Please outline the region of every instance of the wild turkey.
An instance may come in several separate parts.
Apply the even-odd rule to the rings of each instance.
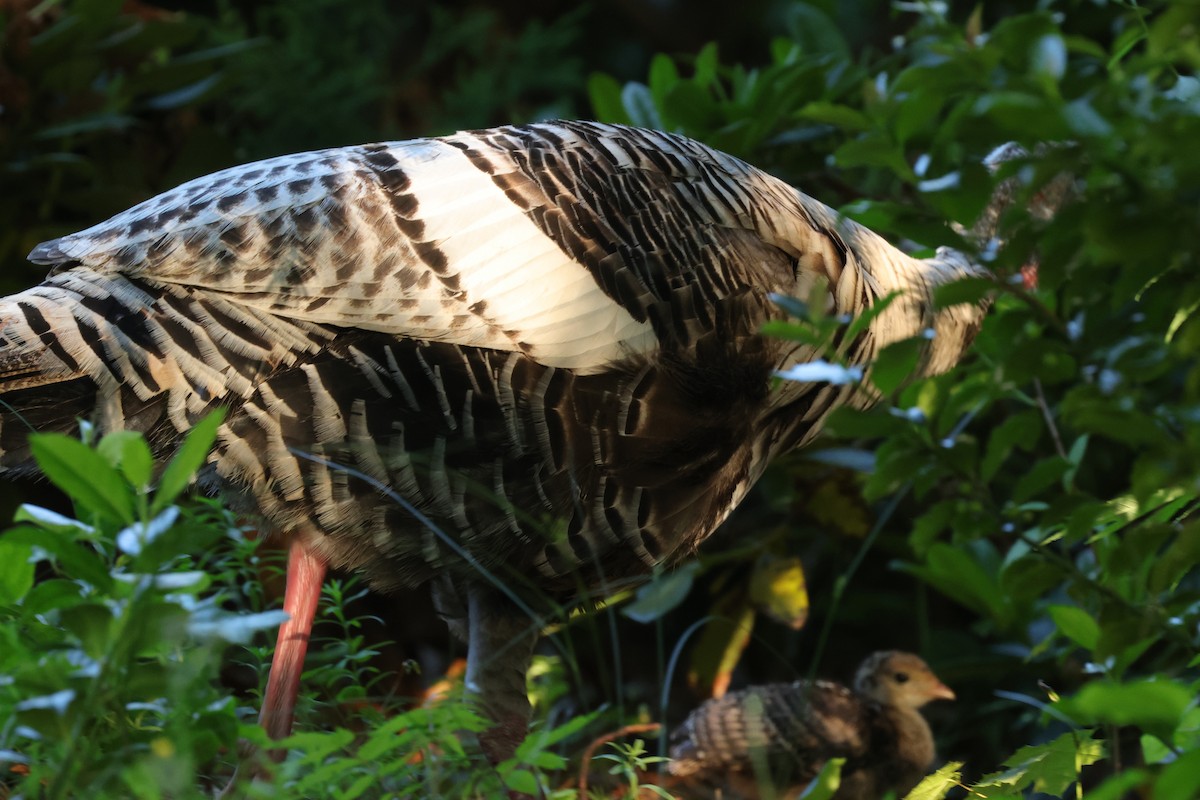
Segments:
[[[507,753],[528,722],[524,676],[539,625],[527,614],[691,554],[740,502],[774,457],[811,441],[832,409],[874,399],[853,384],[774,382],[776,372],[814,359],[809,346],[758,334],[765,321],[785,318],[772,295],[810,296],[825,281],[830,314],[855,316],[892,292],[902,294],[839,351],[850,363],[865,364],[886,344],[932,330],[918,374],[944,372],[958,360],[981,323],[983,308],[971,304],[935,310],[929,293],[940,284],[983,271],[952,251],[918,261],[820,203],[742,161],[677,135],[588,122],[554,122],[312,152],[261,161],[193,180],[86,230],[37,246],[29,259],[53,268],[50,278],[0,304],[0,445],[5,465],[27,464],[26,430],[71,430],[77,417],[91,418],[100,430],[142,430],[161,453],[214,407],[230,408],[202,481],[291,543],[285,609],[293,616],[281,632],[261,719],[272,736],[287,734],[317,594],[327,565],[361,573],[377,591],[431,584],[469,644],[467,683],[496,724],[484,745],[495,758]]]
[[[672,736],[670,773],[694,777],[704,784],[730,787],[735,795],[753,795],[760,780],[791,788],[790,797],[804,789],[830,758],[845,758],[837,800],[876,800],[892,790],[900,798],[918,783],[934,762],[935,748],[930,728],[918,709],[936,699],[954,700],[955,694],[937,678],[923,660],[909,652],[885,651],[871,654],[858,668],[853,691],[840,684],[822,680],[755,686],[707,701],[693,711]],[[760,758],[770,775],[755,775],[755,758]]]

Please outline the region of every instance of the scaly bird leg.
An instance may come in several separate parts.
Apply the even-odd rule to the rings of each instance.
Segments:
[[[517,609],[505,598],[486,588],[473,586],[468,589],[468,662],[465,680],[468,691],[476,695],[485,714],[495,724],[479,736],[484,752],[494,765],[512,756],[527,732],[531,712],[526,685],[526,678],[539,632],[538,624]]]
[[[291,733],[301,674],[326,569],[326,563],[309,549],[300,537],[292,540],[289,550],[284,601],[284,610],[291,616],[280,628],[259,719],[261,725],[272,739],[283,739]],[[272,754],[276,761],[282,760],[283,752],[277,752]]]

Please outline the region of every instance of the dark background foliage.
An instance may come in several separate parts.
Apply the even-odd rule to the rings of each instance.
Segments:
[[[1200,773],[1200,713],[1196,709],[1200,536],[1194,517],[1200,432],[1196,265],[1200,187],[1197,7],[1187,3],[962,3],[602,0],[569,9],[555,2],[437,3],[317,0],[170,3],[6,0],[0,4],[0,288],[13,292],[42,278],[23,257],[35,243],[94,223],[183,180],[237,163],[291,151],[555,117],[594,117],[681,131],[747,159],[919,253],[940,246],[970,247],[952,226],[972,224],[995,182],[980,162],[1000,142],[1058,143],[1028,166],[1007,169],[1023,179],[1025,201],[1063,169],[1077,178],[1078,199],[1046,224],[1017,206],[1006,216],[996,272],[1010,276],[1036,252],[1042,283],[1035,293],[1006,284],[970,358],[950,376],[904,386],[905,350],[884,354],[874,379],[889,401],[871,413],[843,414],[820,445],[779,465],[690,567],[662,575],[628,604],[561,625],[549,645],[538,710],[551,728],[607,702],[610,710],[553,747],[578,756],[574,742],[637,717],[675,722],[714,687],[848,672],[867,651],[894,646],[922,652],[961,699],[930,711],[944,757],[963,765],[965,783],[1015,765],[975,790],[986,797],[1063,792],[1079,766],[1100,757],[1082,744],[1094,729],[1108,753],[1083,776],[1105,796],[1156,784],[1155,797],[1190,797]],[[308,728],[354,723],[346,703],[423,692],[459,654],[422,597],[368,598],[352,584],[334,587],[352,612],[329,611],[309,676]],[[233,538],[206,539],[206,553],[163,556],[163,570],[199,565],[222,576],[214,585],[228,611],[262,608],[260,561]],[[235,691],[251,706],[269,636],[193,667],[212,686],[175,695],[183,710]],[[234,737],[232,708],[185,768],[218,777]],[[42,481],[5,485],[6,502],[69,506]],[[1021,745],[1043,745],[1076,730],[1067,767],[1040,751],[1009,759]],[[0,751],[28,751],[28,735],[0,722]],[[137,780],[100,775],[91,786],[118,796]],[[36,664],[39,650],[13,633],[9,650]],[[0,684],[10,709],[25,701],[21,681]],[[813,335],[830,321],[799,319],[789,335]],[[12,654],[0,673],[22,675]],[[41,563],[39,582],[59,574]]]

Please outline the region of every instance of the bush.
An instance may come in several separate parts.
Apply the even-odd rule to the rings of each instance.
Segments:
[[[841,412],[824,443],[778,466],[698,561],[642,588],[620,614],[574,618],[559,634],[576,663],[546,661],[537,729],[516,760],[495,773],[458,734],[481,724],[460,702],[406,711],[396,702],[364,707],[370,733],[326,729],[292,737],[293,756],[252,792],[268,796],[492,796],[504,785],[566,798],[584,739],[633,719],[679,720],[688,702],[681,675],[701,694],[728,684],[833,672],[881,645],[922,649],[960,694],[958,709],[933,712],[947,764],[914,796],[935,799],[969,783],[973,796],[1195,796],[1200,769],[1200,535],[1196,520],[1200,430],[1196,261],[1200,160],[1185,146],[1200,134],[1196,7],[1063,2],[993,20],[978,11],[949,16],[941,4],[898,4],[883,27],[895,35],[889,50],[853,47],[815,3],[781,2],[780,35],[762,66],[725,64],[715,44],[691,56],[656,56],[644,84],[593,74],[588,87],[598,117],[681,131],[761,165],[921,255],[939,246],[974,247],[965,237],[998,179],[1015,175],[1026,202],[1064,170],[1076,179],[1077,197],[1048,222],[1015,205],[1002,219],[1003,246],[978,254],[1006,276],[1038,254],[1040,287],[961,285],[940,295],[944,304],[993,293],[996,305],[967,362],[949,376],[908,384],[903,346],[885,355],[870,374],[888,401],[869,412]],[[415,64],[347,61],[343,38],[311,44],[305,20],[328,20],[333,5],[316,1],[244,14],[231,5],[214,17],[130,13],[115,2],[39,3],[40,18],[5,12],[3,171],[1,257],[15,286],[36,279],[17,261],[35,241],[96,220],[178,180],[246,156],[334,142],[348,131],[439,129],[568,112],[581,67],[572,59],[579,19],[530,25],[511,37],[492,13],[419,17],[438,45]],[[92,443],[47,436],[37,446],[44,473],[76,502],[74,518],[26,507],[0,546],[0,759],[13,767],[0,781],[22,796],[195,797],[228,781],[239,736],[263,743],[247,703],[216,680],[228,647],[253,666],[264,664],[272,616],[259,616],[258,553],[219,504],[178,500],[212,433],[196,433],[152,490],[146,445],[120,433]],[[374,680],[373,647],[352,617],[338,617],[343,647],[305,680],[361,701]],[[338,107],[339,128],[296,125],[296,96],[280,88],[311,55],[313,72],[295,86]],[[642,780],[654,757],[637,742],[606,751],[623,786]],[[403,36],[407,20],[365,3],[344,24]],[[1020,141],[1035,155],[992,176],[981,160],[1004,140]],[[814,319],[796,305],[797,320],[776,334],[825,337],[839,321]],[[581,715],[571,699],[616,701],[597,716]],[[338,603],[358,590],[338,583],[329,590]],[[261,92],[234,91],[259,74]]]

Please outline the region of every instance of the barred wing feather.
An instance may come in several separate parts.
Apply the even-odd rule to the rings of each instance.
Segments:
[[[830,233],[810,226],[806,241],[795,241],[795,230],[775,230],[770,204],[796,206],[795,195],[730,157],[669,135],[578,124],[460,134],[453,137],[335,149],[269,159],[191,181],[83,232],[40,245],[30,256],[38,263],[89,268],[220,293],[237,303],[286,318],[498,350],[521,351],[543,364],[592,373],[626,356],[651,350],[667,329],[693,335],[720,299],[747,289],[793,290],[795,253],[803,249],[823,264],[840,256]]]

